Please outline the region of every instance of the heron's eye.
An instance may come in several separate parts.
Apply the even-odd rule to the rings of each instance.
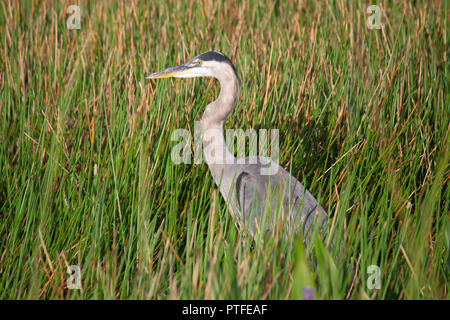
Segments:
[[[197,61],[199,65],[202,65],[202,61],[200,60]]]

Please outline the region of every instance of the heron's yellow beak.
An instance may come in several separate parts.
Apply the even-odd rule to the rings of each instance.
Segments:
[[[187,72],[190,68],[184,64],[166,69],[165,70],[154,73],[146,77],[146,79],[157,79],[162,78],[175,77],[180,76]]]

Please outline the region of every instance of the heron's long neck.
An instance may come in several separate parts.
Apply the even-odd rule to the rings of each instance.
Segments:
[[[225,119],[232,111],[236,102],[239,88],[238,80],[235,72],[232,70],[218,79],[221,85],[221,90],[217,99],[206,107],[202,119],[202,135],[205,160],[209,167],[216,181],[216,183],[220,177],[221,172],[225,164],[234,163],[235,159],[233,155],[228,149],[225,142],[223,131],[223,124]]]

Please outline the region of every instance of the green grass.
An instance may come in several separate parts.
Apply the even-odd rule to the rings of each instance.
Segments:
[[[263,5],[256,1],[208,1],[194,2],[162,1],[157,4],[138,2],[81,1],[81,30],[67,30],[65,10],[69,2],[31,1],[1,1],[0,11],[0,299],[302,299],[304,288],[313,288],[315,299],[448,299],[450,274],[449,169],[450,132],[448,1],[378,1],[382,11],[382,30],[366,29],[368,3],[359,1],[265,1]],[[193,130],[205,107],[218,93],[218,83],[209,79],[144,80],[144,75],[182,62],[210,49],[222,51],[234,61],[242,84],[237,106],[226,122],[226,128],[280,129],[280,163],[310,189],[330,214],[335,245],[317,238],[305,251],[298,240],[294,248],[286,248],[275,231],[260,247],[235,226],[205,164],[176,165],[171,162],[172,132],[179,127]],[[66,286],[68,265],[81,267],[82,290],[69,290]],[[381,274],[381,289],[368,289],[367,267],[378,264]]]

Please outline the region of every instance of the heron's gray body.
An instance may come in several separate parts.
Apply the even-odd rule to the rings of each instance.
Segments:
[[[327,219],[327,214],[310,192],[284,169],[270,159],[263,157],[249,157],[244,159],[236,159],[227,148],[223,134],[223,122],[232,111],[235,105],[239,88],[239,84],[235,68],[229,59],[221,53],[211,51],[200,55],[185,64],[152,74],[148,78],[158,78],[171,76],[178,77],[211,76],[219,80],[222,88],[217,99],[206,107],[202,118],[202,136],[205,160],[217,185],[229,208],[231,214],[241,226],[245,226],[248,231],[253,234],[258,231],[264,232],[273,228],[283,220],[284,230],[291,229],[303,232],[307,240],[311,224],[315,221],[322,225]]]
[[[241,226],[245,224],[247,230],[253,234],[258,231],[267,232],[279,223],[283,223],[284,228],[287,232],[290,228],[304,233],[307,240],[309,236],[311,223],[316,219],[322,225],[327,217],[325,210],[320,206],[312,194],[283,168],[274,163],[270,164],[276,173],[272,175],[261,175],[261,168],[266,166],[270,159],[257,157],[257,164],[252,158],[245,158],[245,164],[229,164],[223,167],[221,174],[213,174],[214,179],[228,205],[230,212]]]

